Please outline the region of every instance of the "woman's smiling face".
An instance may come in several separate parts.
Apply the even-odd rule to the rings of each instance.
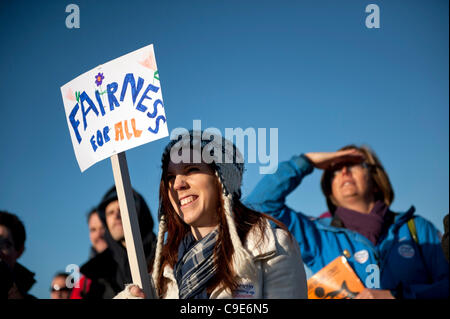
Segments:
[[[167,169],[168,193],[170,201],[175,211],[186,224],[190,225],[192,230],[198,230],[193,232],[197,236],[199,231],[201,238],[216,227],[218,223],[219,189],[217,182],[217,178],[214,171],[208,164],[202,163],[182,163],[176,164],[170,161]]]

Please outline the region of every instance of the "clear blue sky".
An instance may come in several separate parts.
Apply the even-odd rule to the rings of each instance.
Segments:
[[[448,0],[333,1],[210,1],[0,1],[0,137],[0,209],[15,213],[24,221],[28,235],[25,254],[18,261],[36,273],[37,283],[30,292],[40,298],[48,298],[50,281],[54,273],[71,264],[81,265],[87,260],[90,244],[85,216],[114,182],[110,160],[104,160],[81,173],[76,161],[69,134],[59,87],[98,65],[152,43],[155,48],[169,131],[177,127],[192,128],[192,120],[201,119],[203,128],[216,127],[224,133],[225,128],[278,128],[280,162],[302,152],[335,150],[349,143],[368,144],[376,151],[389,174],[396,194],[392,209],[402,212],[414,204],[418,213],[431,221],[442,231],[442,219],[449,209],[449,44]],[[126,151],[132,184],[144,196],[155,217],[157,210],[157,192],[160,175],[160,157],[168,138]],[[320,171],[315,171],[288,199],[288,205],[315,217],[327,209],[319,187]],[[81,26],[78,30],[65,28],[66,6],[72,2],[80,6]],[[368,29],[365,25],[365,6],[375,2],[380,8],[380,29]],[[247,195],[260,179],[258,163],[247,165],[242,194]]]

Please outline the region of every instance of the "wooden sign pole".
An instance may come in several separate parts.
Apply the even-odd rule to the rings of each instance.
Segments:
[[[112,155],[111,160],[116,188],[120,209],[128,257],[133,283],[139,285],[143,290],[147,299],[156,299],[156,295],[150,281],[150,276],[149,276],[138,221],[135,202],[126,159],[125,152]]]

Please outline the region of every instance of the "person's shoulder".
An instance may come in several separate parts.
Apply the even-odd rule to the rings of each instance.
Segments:
[[[36,274],[32,272],[24,266],[17,262],[14,267],[13,274],[13,275],[15,279],[14,280],[19,289],[24,295],[28,296],[28,292],[31,288],[36,282],[35,275]],[[31,298],[35,296],[30,295],[30,299]]]
[[[434,224],[430,221],[423,217],[419,215],[415,215],[414,218],[415,227],[417,231],[419,239],[423,237],[428,238],[428,240],[437,241],[441,242],[440,241],[442,237],[442,234]]]
[[[283,228],[275,224],[268,219],[263,220],[263,228],[257,231],[257,227],[253,227],[253,231],[258,233],[258,235],[255,235],[255,244],[260,246],[265,248],[260,250],[277,250],[281,246],[282,249],[288,249],[293,246],[296,242],[293,236],[288,229]],[[256,236],[263,238],[256,239]]]
[[[86,268],[90,268],[106,259],[106,257],[108,254],[108,249],[107,249],[101,253],[95,255],[86,261],[81,267],[81,269]]]
[[[267,255],[268,254],[275,250],[275,239],[273,231],[268,219],[263,218],[262,223],[253,225],[246,237],[244,245],[247,250],[256,258]]]
[[[434,227],[433,223],[424,217],[420,215],[414,215],[412,218],[417,225],[422,226],[432,226]]]
[[[267,237],[266,240],[270,240],[270,243],[266,243],[266,251],[267,261],[270,262],[270,260],[279,260],[280,257],[292,267],[302,266],[300,248],[298,243],[294,236],[287,229],[277,226],[272,225],[268,223],[266,230],[267,233],[272,234],[272,238]]]
[[[81,266],[80,271],[82,274],[86,275],[89,279],[93,279],[97,277],[101,274],[106,275],[110,271],[114,271],[116,262],[108,248],[106,250],[90,259],[85,264]]]
[[[15,266],[14,267],[14,272],[15,276],[19,276],[22,277],[26,276],[28,278],[34,278],[35,274],[19,262],[16,262]]]
[[[394,211],[390,209],[389,210],[390,213],[394,216],[394,220],[392,226],[398,227],[400,226],[404,226],[406,227],[409,222],[413,221],[415,226],[418,227],[418,226],[433,225],[429,221],[417,213],[415,207],[411,206],[408,210],[404,211]]]
[[[291,250],[294,246],[298,246],[298,244],[293,235],[287,230],[279,227],[274,227],[273,230],[274,235],[276,242],[283,250],[287,250],[287,251]]]
[[[408,227],[411,231],[415,231],[411,228],[414,228],[419,238],[440,238],[440,232],[433,223],[426,218],[421,215],[417,214],[413,205],[408,211],[401,213],[395,213],[396,217],[396,224],[401,227]]]
[[[414,224],[417,230],[419,230],[423,228],[426,229],[436,230],[436,228],[434,224],[429,220],[421,215],[417,214],[413,214],[409,219],[414,221]]]

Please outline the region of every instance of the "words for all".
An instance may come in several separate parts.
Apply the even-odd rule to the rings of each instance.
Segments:
[[[123,141],[126,135],[127,141],[133,137],[139,138],[142,134],[142,130],[137,130],[135,120],[134,118],[130,120],[131,124],[132,132],[130,132],[128,125],[127,120],[119,122],[114,125],[115,131],[115,141]],[[105,126],[101,132],[101,130],[97,130],[96,134],[91,136],[90,141],[91,145],[95,153],[98,148],[102,146],[106,143],[110,141],[108,134],[110,130],[109,126]]]

